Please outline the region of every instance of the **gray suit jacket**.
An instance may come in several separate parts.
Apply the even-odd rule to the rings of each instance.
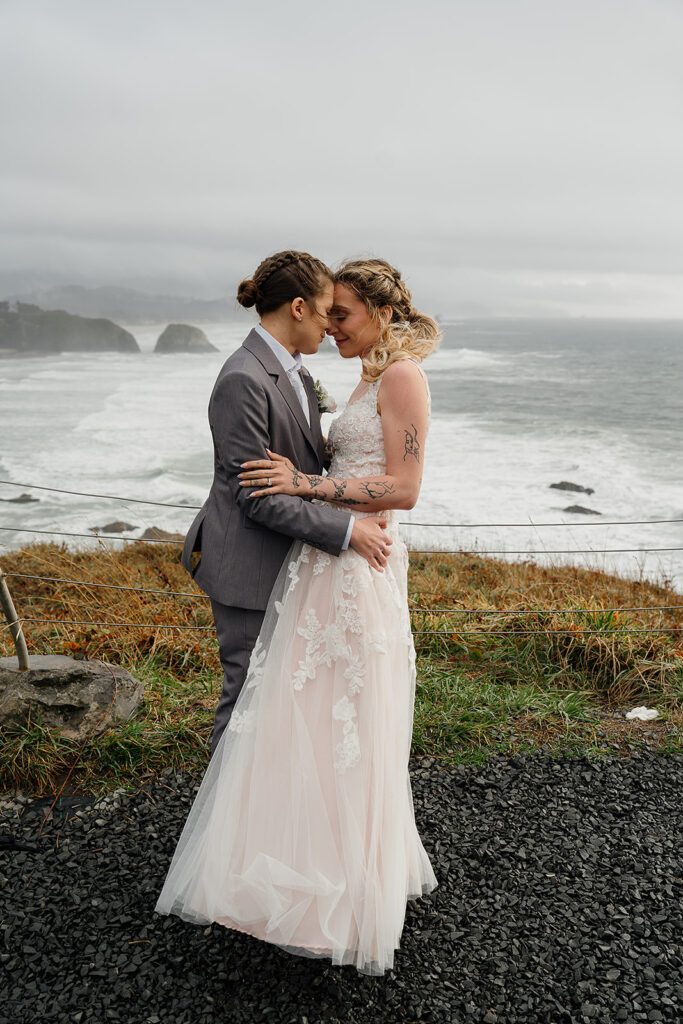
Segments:
[[[304,473],[321,474],[323,465],[323,442],[316,398],[310,373],[301,372],[309,402],[310,428],[285,370],[257,332],[252,330],[240,348],[227,359],[218,376],[209,403],[209,420],[214,446],[214,479],[208,497],[186,535],[181,561],[204,592],[219,603],[250,609],[264,609],[278,573],[293,539],[300,539],[331,554],[339,555],[350,520],[348,512],[293,496],[280,494],[249,500],[250,488],[240,488],[238,477],[243,462],[266,457],[266,447],[291,459]],[[191,556],[194,551],[202,552],[198,566],[192,571]]]

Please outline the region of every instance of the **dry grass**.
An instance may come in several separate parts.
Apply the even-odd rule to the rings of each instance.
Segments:
[[[683,597],[667,587],[622,579],[599,572],[567,567],[543,568],[527,563],[510,564],[483,557],[433,554],[412,556],[409,586],[411,608],[439,609],[438,614],[413,614],[416,637],[419,673],[413,751],[450,761],[483,759],[492,752],[542,748],[562,752],[593,752],[628,749],[641,741],[666,750],[680,750],[683,703],[683,634],[666,633],[667,627],[683,626]],[[25,628],[30,653],[65,653],[123,664],[147,683],[144,701],[134,720],[89,741],[82,751],[36,723],[6,731],[0,746],[0,789],[18,786],[33,792],[53,792],[77,759],[77,785],[91,792],[103,792],[169,766],[200,771],[205,767],[213,715],[220,691],[221,674],[213,630],[157,629],[156,624],[213,627],[210,606],[179,564],[179,549],[176,545],[132,543],[114,552],[103,543],[95,550],[75,552],[56,544],[33,545],[0,557],[4,572],[190,593],[189,599],[14,578],[8,580],[20,616],[41,618],[151,624],[148,628],[28,623]],[[624,725],[623,715],[613,711],[635,703],[655,703],[663,717],[657,726]],[[14,653],[8,631],[0,629],[0,655]],[[563,615],[570,608],[589,608],[591,614]],[[644,612],[604,611],[646,605]],[[451,614],[457,608],[475,609],[475,615]],[[673,612],[657,612],[656,605],[676,606]],[[632,628],[655,629],[655,633],[633,634]],[[512,613],[529,608],[537,611],[528,617]],[[511,635],[529,628],[534,636]],[[486,615],[492,609],[504,610],[504,615]]]

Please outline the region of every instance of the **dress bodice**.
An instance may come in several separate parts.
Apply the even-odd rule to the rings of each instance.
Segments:
[[[344,410],[331,424],[328,439],[333,446],[334,454],[328,474],[337,477],[361,477],[382,475],[386,473],[386,462],[381,418],[377,411],[377,397],[380,381],[369,383],[366,390],[358,398],[348,403]]]
[[[377,409],[378,396],[381,379],[368,384],[367,389],[358,397],[349,402],[341,414],[334,419],[330,427],[328,438],[334,452],[329,471],[330,476],[341,478],[357,478],[386,475],[386,459],[381,416]],[[423,370],[417,365],[427,388],[428,406],[430,410],[430,396],[426,377]],[[397,518],[397,510],[389,510],[384,513],[390,521]],[[378,514],[354,512],[357,515]]]

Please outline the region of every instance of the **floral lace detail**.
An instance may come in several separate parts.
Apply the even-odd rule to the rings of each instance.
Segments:
[[[305,626],[298,627],[298,633],[308,641],[305,653],[305,660],[299,661],[299,666],[293,677],[293,686],[295,690],[301,690],[307,680],[316,678],[317,667],[323,664],[330,667],[339,657],[349,657],[349,650],[344,638],[344,631],[335,623],[331,623],[323,627],[319,621],[315,609],[309,608],[306,617]]]
[[[320,575],[331,563],[331,556],[323,551],[319,551],[316,560],[313,570],[314,575]]]
[[[264,662],[266,658],[267,651],[258,637],[250,658],[247,674],[248,681],[245,686],[248,688],[253,688],[259,683],[264,673]]]
[[[227,728],[230,731],[240,733],[245,732],[249,733],[253,731],[255,723],[256,713],[256,708],[251,708],[241,712],[235,709],[232,713]]]
[[[332,476],[352,477],[373,476],[386,474],[386,465],[381,418],[377,412],[377,395],[380,381],[368,385],[367,389],[360,398],[348,404],[342,414],[334,419],[330,427],[328,442],[334,446],[334,454],[329,472]]]
[[[309,560],[309,554],[312,549],[310,545],[304,544],[297,559],[289,562],[287,573],[289,579],[289,583],[283,599],[286,598],[289,593],[294,590],[300,579],[298,571],[302,563],[307,563]],[[282,606],[280,602],[280,607],[276,607],[276,611],[280,612]]]
[[[335,748],[339,759],[335,763],[335,768],[339,774],[344,773],[347,768],[353,767],[359,763],[361,755],[358,729],[356,723],[357,712],[355,706],[345,695],[334,705],[332,711],[333,719],[343,722],[343,739]]]

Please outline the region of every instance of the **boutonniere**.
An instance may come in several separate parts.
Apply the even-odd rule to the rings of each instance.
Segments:
[[[334,413],[337,409],[336,401],[326,390],[320,380],[314,380],[314,388],[317,400],[319,413]]]

